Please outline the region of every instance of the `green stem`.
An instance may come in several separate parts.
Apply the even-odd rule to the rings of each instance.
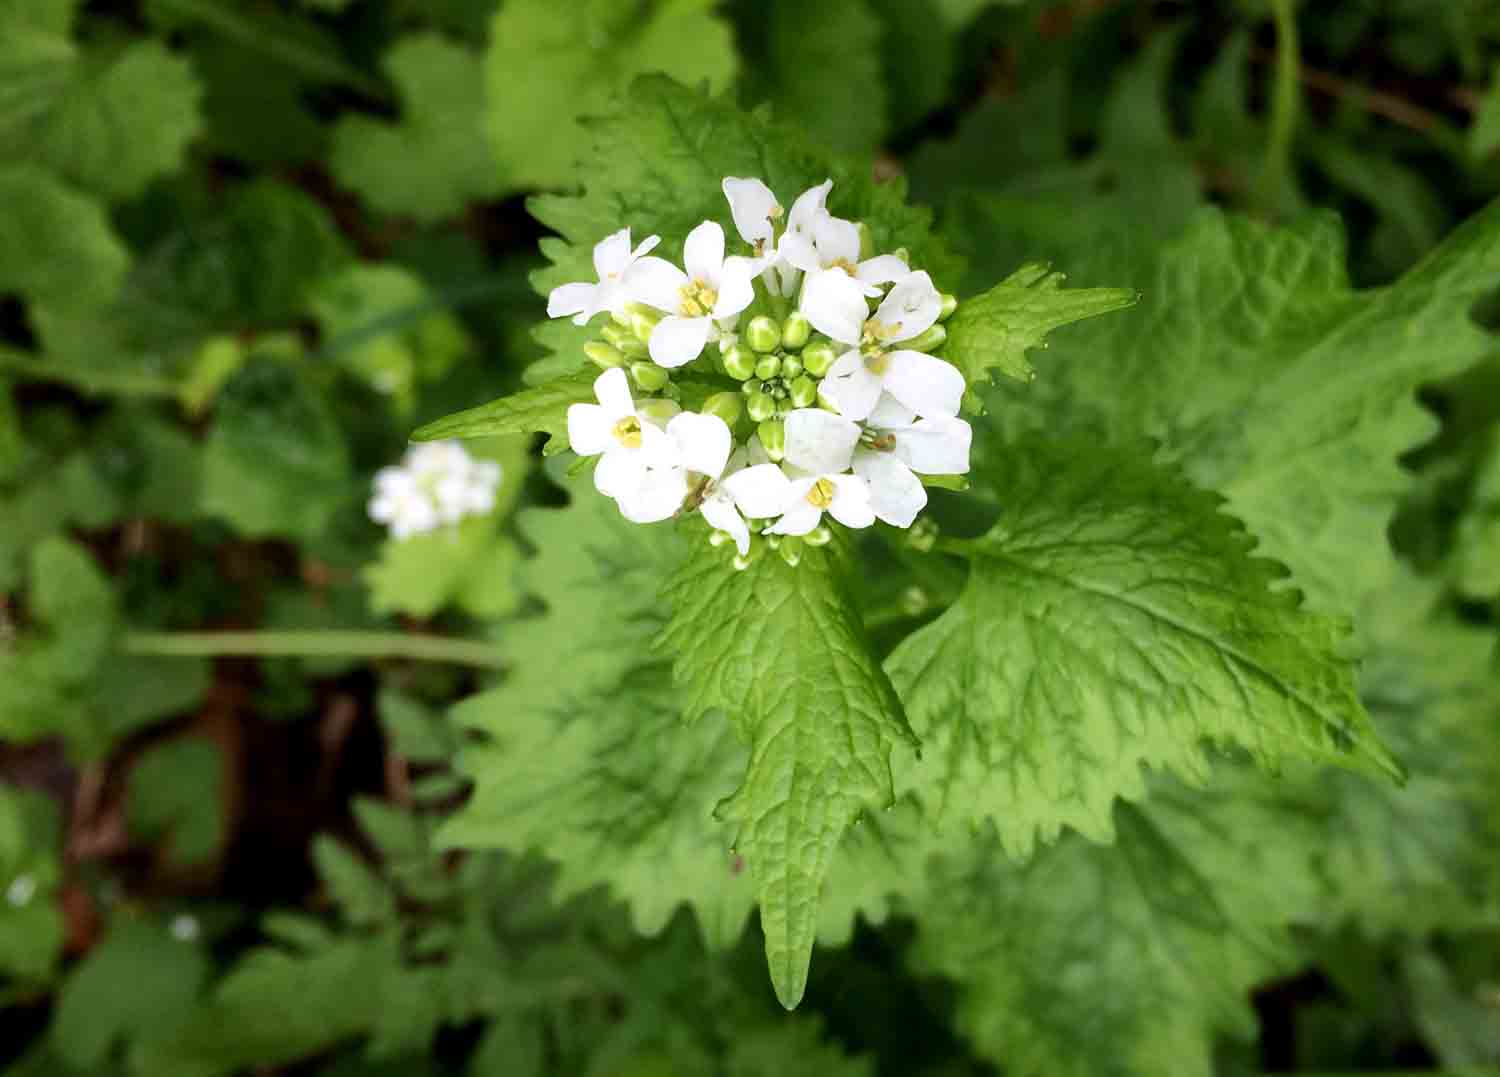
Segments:
[[[1300,113],[1300,90],[1299,81],[1300,53],[1294,0],[1269,0],[1276,29],[1277,56],[1266,161],[1259,183],[1259,200],[1265,211],[1272,212],[1280,196],[1282,187],[1291,168],[1293,146]]]
[[[67,385],[89,395],[118,395],[152,397],[175,397],[180,389],[175,381],[163,377],[39,360],[22,352],[0,347],[0,371],[22,380],[48,382]]]
[[[126,654],[183,657],[244,656],[291,657],[398,658],[498,669],[506,664],[494,643],[394,632],[369,631],[310,630],[304,631],[137,632],[125,634],[120,647]]]

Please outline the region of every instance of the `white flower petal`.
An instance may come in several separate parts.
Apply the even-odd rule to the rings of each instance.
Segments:
[[[871,526],[875,519],[869,487],[863,479],[854,475],[831,475],[825,476],[834,486],[834,494],[827,511],[839,522],[851,528],[863,528]]]
[[[770,533],[797,536],[804,535],[815,529],[821,521],[823,511],[806,501],[805,493],[793,502],[777,522],[768,529]]]
[[[834,182],[830,178],[821,184],[807,189],[793,203],[788,218],[788,230],[796,232],[811,232],[819,217],[826,212],[826,200]]]
[[[754,301],[753,280],[760,270],[758,261],[737,256],[732,256],[726,259],[722,268],[718,285],[718,298],[712,313],[715,320],[734,318]]]
[[[787,231],[781,238],[778,244],[777,251],[779,258],[789,265],[803,271],[814,271],[821,268],[817,250],[811,235],[800,232]]]
[[[969,471],[972,430],[969,424],[961,419],[944,417],[940,419],[924,419],[904,430],[895,431],[895,455],[920,474],[939,475],[965,474]]]
[[[706,521],[715,529],[729,534],[734,540],[739,553],[743,556],[749,552],[750,533],[748,526],[736,508],[733,499],[722,494],[708,497],[701,505],[700,510]]]
[[[626,373],[621,368],[612,368],[601,373],[593,384],[593,391],[603,409],[611,418],[611,422],[635,414],[635,408]]]
[[[620,495],[617,500],[622,513],[628,520],[637,523],[654,523],[670,518],[680,509],[689,489],[685,472],[676,468],[663,470],[648,470],[642,481],[634,490]]]
[[[661,237],[653,234],[642,240],[632,253],[631,258],[631,264],[649,253],[657,247],[661,241]]]
[[[909,426],[917,417],[915,412],[887,393],[882,393],[876,406],[865,421],[869,426],[880,429],[891,429]]]
[[[746,516],[753,519],[762,519],[777,516],[785,511],[792,496],[793,484],[774,463],[762,463],[736,472],[721,483],[722,487]]]
[[[728,426],[718,416],[688,412],[683,412],[670,420],[665,433],[676,442],[680,466],[717,480],[726,468],[733,445],[733,438]]]
[[[652,332],[649,342],[649,352],[653,361],[665,368],[676,368],[694,360],[701,354],[707,342],[711,326],[711,319],[707,317],[686,318],[674,315],[664,318]]]
[[[965,388],[964,377],[951,363],[923,353],[903,350],[889,353],[883,379],[884,389],[894,398],[924,417],[957,416]]]
[[[693,229],[686,238],[684,249],[684,264],[690,279],[702,281],[713,286],[717,286],[725,255],[725,236],[720,225],[713,221],[704,221]]]
[[[620,274],[630,265],[632,257],[630,229],[627,227],[605,238],[595,245],[593,252],[593,262],[597,276],[602,281]]]
[[[819,392],[846,419],[856,421],[864,420],[874,410],[881,396],[882,378],[868,369],[859,351],[850,351],[835,362],[819,385]]]
[[[813,234],[820,263],[825,267],[841,261],[854,265],[859,259],[861,244],[859,229],[854,222],[839,218],[825,212],[818,217],[813,226]]]
[[[567,409],[567,420],[569,441],[574,452],[580,456],[592,456],[609,450],[618,444],[612,433],[616,418],[610,416],[605,408],[591,404],[574,404]]]
[[[897,342],[913,338],[935,324],[941,312],[942,299],[925,270],[907,274],[898,281],[877,310],[875,320],[891,329],[888,340]]]
[[[632,496],[644,482],[647,470],[641,453],[617,447],[603,455],[594,470],[594,481],[597,491],[615,499]]]
[[[788,414],[784,423],[786,460],[800,469],[817,474],[837,473],[847,470],[860,435],[860,428],[848,419],[820,409],[797,409]]]
[[[754,246],[772,240],[774,233],[773,212],[779,208],[779,204],[773,192],[758,178],[725,177],[722,183],[722,188],[731,209],[731,213],[737,230],[744,241]]]
[[[895,255],[879,255],[858,264],[858,278],[868,284],[880,284],[897,281],[909,275],[911,271],[908,264]]]
[[[548,300],[547,312],[549,318],[558,318],[576,314],[575,322],[580,325],[585,324],[600,309],[596,304],[600,289],[596,284],[576,282],[561,285],[551,291]]]
[[[675,265],[659,257],[647,256],[636,261],[625,274],[624,283],[628,294],[637,301],[668,313],[676,313],[681,307],[681,288],[688,283],[688,276]]]
[[[892,453],[862,449],[855,454],[853,465],[854,473],[868,484],[870,505],[876,517],[894,527],[909,528],[928,501],[927,494],[921,482],[908,466]]]
[[[817,330],[837,341],[850,345],[859,345],[868,312],[863,286],[841,270],[817,270],[809,273],[806,279],[799,308]]]

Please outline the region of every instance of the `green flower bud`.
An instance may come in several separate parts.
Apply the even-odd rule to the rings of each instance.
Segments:
[[[785,437],[784,426],[781,421],[772,419],[760,423],[756,431],[768,457],[774,462],[780,462],[785,456]]]
[[[803,550],[803,542],[799,537],[789,536],[782,542],[777,552],[788,566],[795,568],[801,561]]]
[[[624,365],[625,358],[619,350],[601,341],[589,341],[584,346],[584,351],[589,360],[602,369],[609,369]]]
[[[792,404],[799,408],[806,408],[812,406],[817,399],[818,393],[817,383],[810,377],[803,375],[792,381],[790,395]]]
[[[789,380],[794,379],[801,375],[804,369],[802,361],[794,356],[783,356],[781,360],[781,378]]]
[[[935,324],[913,339],[899,343],[900,348],[929,353],[939,349],[947,340],[947,330],[941,325]]]
[[[838,356],[833,344],[826,340],[821,340],[807,346],[802,353],[801,361],[806,372],[817,378],[821,378],[835,362]]]
[[[733,559],[732,563],[733,567],[736,571],[744,571],[748,569],[752,562],[751,558],[737,553]]]
[[[632,379],[638,387],[647,392],[657,392],[666,386],[670,380],[667,370],[649,361],[642,360],[631,363],[629,369]]]
[[[732,540],[728,534],[720,531],[713,531],[709,536],[708,543],[713,548],[717,548],[724,545]]]
[[[743,413],[744,407],[740,394],[733,392],[723,392],[712,395],[705,400],[702,406],[702,413],[715,415],[732,427]]]
[[[770,317],[762,315],[752,319],[744,331],[744,339],[756,352],[767,353],[774,351],[781,342],[781,327]]]
[[[620,312],[612,312],[610,316],[615,325],[624,329],[630,329],[630,315],[628,311]]]
[[[942,304],[939,316],[939,321],[945,321],[950,318],[955,311],[958,305],[958,301],[957,297],[951,294],[942,294]]]
[[[808,319],[800,312],[794,312],[787,317],[782,328],[781,344],[784,348],[790,350],[800,350],[808,341],[812,331],[812,326]]]
[[[661,315],[655,311],[632,303],[630,328],[633,334],[643,343],[648,342],[656,326],[661,319]]]
[[[812,547],[822,547],[832,541],[832,531],[825,525],[821,525],[803,537],[805,545]]]
[[[771,396],[762,391],[755,391],[748,396],[746,404],[747,411],[752,421],[760,424],[774,415],[776,408],[775,402]]]
[[[760,381],[752,378],[751,380],[745,381],[741,387],[742,394],[749,395],[762,391],[763,385]]]
[[[756,369],[757,357],[744,345],[737,343],[721,354],[726,374],[737,380],[744,381],[753,377]]]
[[[934,547],[939,536],[939,527],[928,518],[924,516],[918,519],[906,533],[906,544],[911,548],[920,552],[930,552]]]
[[[926,612],[931,605],[931,599],[923,588],[913,585],[904,590],[899,601],[903,612],[912,617],[919,616]]]
[[[775,378],[780,374],[782,366],[781,360],[773,354],[760,359],[756,365],[754,372],[757,378],[763,381]]]
[[[609,344],[626,356],[632,358],[643,358],[647,356],[648,352],[646,345],[638,339],[631,332],[614,325],[607,325],[601,330],[601,334]]]
[[[663,426],[681,411],[680,405],[669,399],[648,399],[637,402],[637,411],[640,416],[649,420],[658,425]]]

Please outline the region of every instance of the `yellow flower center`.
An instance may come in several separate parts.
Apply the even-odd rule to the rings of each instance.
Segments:
[[[641,427],[639,419],[634,415],[624,417],[617,422],[612,429],[612,435],[622,445],[628,448],[638,448],[642,445]]]
[[[825,510],[831,505],[835,491],[834,485],[829,478],[820,478],[815,482],[806,495],[807,502],[820,510]]]
[[[684,317],[693,318],[708,316],[717,304],[718,294],[714,288],[700,279],[695,279],[679,288],[680,307],[679,314]]]
[[[828,268],[833,269],[841,269],[851,277],[857,277],[858,271],[858,267],[847,259],[843,258],[839,258],[832,262]]]

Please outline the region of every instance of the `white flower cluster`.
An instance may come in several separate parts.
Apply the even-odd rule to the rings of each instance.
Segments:
[[[567,413],[571,446],[582,457],[598,456],[594,482],[632,522],[653,522],[695,510],[737,544],[742,562],[750,550],[752,531],[825,543],[824,512],[847,527],[865,528],[877,520],[909,528],[928,501],[921,477],[967,473],[972,430],[958,414],[966,383],[957,367],[931,354],[947,340],[943,325],[957,301],[939,292],[926,272],[911,269],[903,252],[866,256],[866,229],[826,210],[831,180],[803,192],[787,213],[759,179],[728,177],[722,187],[747,254],[726,255],[725,231],[715,222],[703,221],[684,240],[684,269],[653,255],[657,235],[632,248],[629,227],[607,237],[593,251],[598,283],[571,283],[552,291],[547,312],[582,325],[605,311],[612,319],[584,352],[605,370],[594,383],[597,404],[574,404]],[[725,386],[684,411],[682,401],[717,381]],[[772,541],[793,561],[797,543]],[[673,373],[685,368],[693,382],[674,385]]]
[[[454,441],[421,444],[408,451],[400,466],[383,468],[375,475],[375,494],[369,505],[369,514],[374,521],[387,525],[397,541],[457,523],[467,516],[484,515],[492,510],[503,471],[496,462],[474,458]]]

